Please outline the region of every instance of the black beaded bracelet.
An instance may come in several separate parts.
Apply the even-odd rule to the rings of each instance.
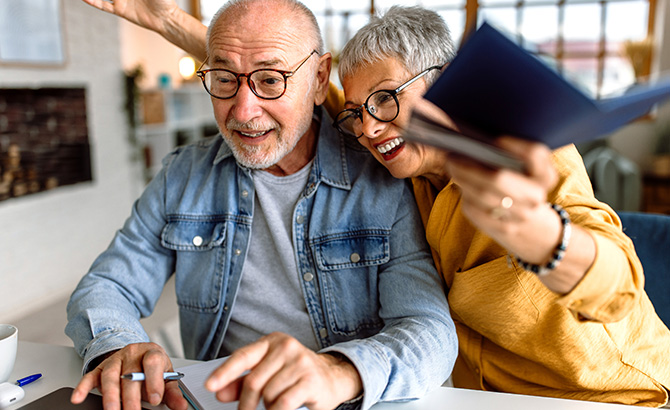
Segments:
[[[546,264],[542,265],[531,264],[522,260],[518,257],[515,257],[516,261],[524,270],[529,271],[539,276],[547,275],[549,273],[557,267],[564,256],[571,236],[571,227],[569,215],[560,205],[555,204],[551,204],[551,208],[558,213],[561,220],[562,228],[562,236],[559,244],[552,254],[552,257]]]

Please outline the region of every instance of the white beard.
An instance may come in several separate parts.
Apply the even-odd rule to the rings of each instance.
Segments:
[[[305,123],[300,123],[295,131],[297,135],[285,135],[280,125],[276,123],[268,124],[262,124],[251,122],[245,123],[241,123],[231,118],[227,121],[226,125],[228,130],[234,129],[259,130],[259,131],[273,129],[276,134],[276,143],[273,150],[268,150],[265,146],[248,145],[241,143],[233,136],[231,131],[227,134],[220,130],[224,140],[231,150],[237,162],[244,167],[252,169],[266,169],[277,164],[283,158],[293,150],[302,136],[307,132],[311,124],[311,116],[307,117]]]

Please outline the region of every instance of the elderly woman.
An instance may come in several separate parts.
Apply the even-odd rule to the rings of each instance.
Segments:
[[[437,13],[417,7],[393,7],[383,16],[374,18],[343,48],[338,69],[346,98],[334,123],[342,131],[355,137],[397,178],[411,178],[436,263],[447,284],[446,292],[459,337],[459,358],[453,373],[454,386],[516,393],[658,407],[668,402],[670,333],[656,314],[643,288],[643,272],[631,242],[622,232],[618,217],[611,208],[595,199],[580,155],[572,144],[551,153],[545,146],[510,137],[501,137],[496,143],[525,162],[525,173],[491,168],[435,148],[405,142],[401,134],[411,109],[455,53],[447,26]],[[204,27],[181,10],[170,0],[115,0],[114,5],[98,0],[83,0],[162,34],[165,38],[204,59]],[[334,90],[328,103],[337,107],[342,97]]]
[[[352,134],[397,178],[411,178],[437,266],[446,280],[448,297],[459,336],[459,357],[453,375],[454,386],[538,395],[651,406],[667,403],[670,369],[663,357],[670,347],[670,333],[657,316],[644,290],[642,270],[631,242],[622,232],[616,213],[595,199],[581,158],[572,144],[552,153],[542,145],[508,137],[499,139],[499,145],[524,160],[526,173],[490,168],[435,148],[408,143],[401,135],[411,110],[439,72],[436,68],[450,61],[454,52],[447,27],[437,13],[416,7],[406,8],[392,7],[383,17],[374,18],[346,44],[339,58],[339,73],[346,97],[345,108],[334,121],[341,131]]]

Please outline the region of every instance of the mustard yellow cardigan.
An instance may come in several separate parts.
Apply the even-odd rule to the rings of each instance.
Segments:
[[[573,145],[558,149],[552,157],[561,180],[547,200],[563,205],[573,222],[589,230],[595,239],[597,251],[596,260],[579,284],[568,295],[558,295],[549,290],[531,273],[508,261],[506,250],[469,223],[460,210],[460,195],[456,184],[450,183],[439,193],[423,178],[414,179],[415,194],[438,268],[446,282],[448,300],[459,338],[459,356],[453,374],[454,386],[523,394],[659,407],[667,402],[668,394],[664,387],[670,386],[670,332],[656,314],[645,292],[642,268],[629,238],[622,233],[619,219],[609,206],[596,200],[581,157]]]

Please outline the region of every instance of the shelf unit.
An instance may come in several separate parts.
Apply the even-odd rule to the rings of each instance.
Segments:
[[[145,168],[145,179],[149,180],[160,170],[162,159],[177,146],[186,144],[214,134],[218,132],[212,109],[210,97],[200,85],[187,83],[179,88],[156,89],[144,90],[140,94],[139,113],[139,124],[136,130],[136,137],[139,145],[143,147]]]

